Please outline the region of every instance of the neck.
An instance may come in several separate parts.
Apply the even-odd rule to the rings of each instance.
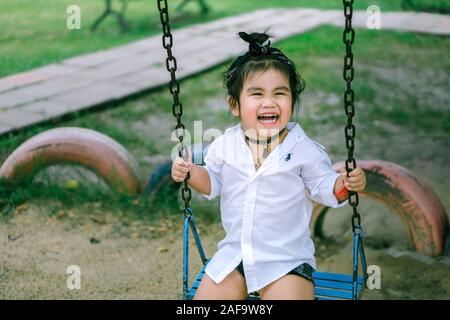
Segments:
[[[264,139],[254,139],[249,137],[245,135],[245,140],[253,144],[264,145],[269,145],[274,141],[280,136],[282,136],[286,129],[287,128],[283,128],[276,134],[268,138]]]

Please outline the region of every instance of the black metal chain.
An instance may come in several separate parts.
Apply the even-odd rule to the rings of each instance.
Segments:
[[[352,26],[353,4],[354,0],[343,0],[345,20],[345,28],[343,34],[343,41],[346,47],[346,52],[344,60],[343,77],[346,82],[346,89],[344,93],[344,100],[345,112],[347,116],[347,124],[345,128],[345,136],[348,155],[345,164],[347,175],[356,168],[356,161],[353,155],[354,147],[355,127],[352,121],[355,114],[354,99],[354,91],[352,88],[352,82],[354,75],[352,45],[355,39],[355,31]],[[360,228],[360,215],[357,210],[357,207],[359,203],[359,197],[357,192],[351,191],[349,193],[349,202],[353,209],[352,222],[352,226],[353,232]]]
[[[172,95],[173,99],[172,112],[177,122],[175,129],[176,135],[180,142],[180,147],[178,151],[180,157],[187,159],[188,153],[187,148],[184,144],[184,135],[185,127],[182,122],[183,108],[179,98],[180,90],[180,85],[176,77],[177,63],[176,58],[172,55],[173,37],[171,33],[170,26],[167,0],[157,0],[158,7],[163,34],[162,39],[162,43],[167,52],[166,67],[170,74],[171,79],[169,83],[169,90]],[[191,175],[188,173],[181,189],[182,200],[183,198],[185,205],[183,212],[186,215],[190,215],[191,210],[189,210],[191,197],[192,195],[191,190],[188,185],[188,181]]]

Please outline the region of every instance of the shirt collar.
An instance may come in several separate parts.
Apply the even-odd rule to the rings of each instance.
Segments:
[[[304,139],[306,137],[306,133],[304,131],[297,122],[289,122],[287,126],[290,132],[291,136],[293,136],[294,140],[297,142]]]
[[[298,123],[294,122],[290,122],[286,125],[289,132],[282,144],[278,145],[272,152],[266,160],[254,175],[252,179],[253,179],[262,174],[262,173],[270,168],[270,163],[274,160],[271,158],[275,157],[278,159],[285,156],[295,145],[306,137],[305,133]],[[237,125],[232,127],[225,130],[225,134],[230,134],[234,136],[234,140],[237,148],[241,148],[245,157],[247,162],[252,165],[248,167],[252,169],[252,173],[254,169],[253,158],[249,149],[245,142],[244,134],[241,128],[240,124]]]
[[[304,131],[297,122],[289,122],[286,127],[289,131],[289,133],[285,140],[290,136],[295,136],[293,137],[296,142],[302,140],[306,135]],[[243,138],[243,132],[240,124],[238,124],[234,126],[226,129],[224,133],[233,133],[237,135],[242,135]]]

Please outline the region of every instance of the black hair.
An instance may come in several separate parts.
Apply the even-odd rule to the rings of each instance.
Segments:
[[[244,82],[247,78],[259,72],[263,72],[271,68],[279,71],[289,79],[289,83],[292,96],[292,113],[299,101],[299,95],[305,88],[306,83],[296,70],[295,63],[283,54],[281,50],[270,46],[269,35],[265,33],[254,33],[248,34],[244,32],[238,32],[240,38],[249,43],[249,51],[235,59],[230,66],[225,74],[224,81],[229,96],[239,105],[239,98],[243,88]],[[267,41],[266,45],[263,44]]]

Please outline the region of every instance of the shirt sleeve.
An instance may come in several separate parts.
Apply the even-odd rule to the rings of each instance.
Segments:
[[[311,152],[309,161],[301,168],[301,176],[306,186],[310,193],[311,200],[318,202],[328,207],[337,208],[345,206],[347,204],[348,200],[339,203],[334,193],[334,189],[335,183],[340,174],[334,171],[331,167],[331,160],[327,153],[320,147],[315,147]]]
[[[205,194],[201,194],[209,200],[213,199],[218,196],[221,192],[222,186],[222,179],[221,177],[223,165],[223,159],[221,151],[220,145],[223,145],[218,141],[222,139],[218,138],[211,143],[207,151],[204,161],[205,165],[203,167],[207,170],[210,180],[211,186],[211,190],[209,195]]]

